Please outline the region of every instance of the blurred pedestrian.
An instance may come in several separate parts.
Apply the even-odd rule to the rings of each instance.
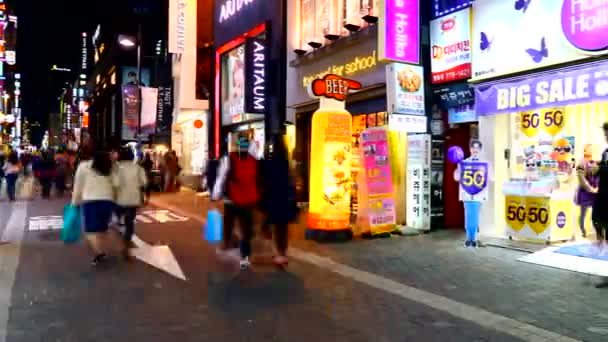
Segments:
[[[145,194],[145,203],[149,202],[151,196],[151,192],[153,184],[153,177],[152,173],[154,166],[154,161],[153,161],[150,152],[146,153],[142,162],[141,161],[141,166],[145,172],[146,179]]]
[[[92,264],[94,267],[106,260],[106,246],[110,221],[115,208],[114,197],[113,176],[112,178],[113,164],[108,153],[101,151],[97,151],[94,155],[92,161],[85,161],[81,162],[76,172],[72,200],[72,204],[76,206],[80,206],[84,223],[84,229],[87,234],[87,240],[94,253]],[[122,245],[123,255],[127,255],[127,245]]]
[[[165,184],[166,187],[165,192],[171,192],[175,191],[176,179],[177,175],[179,171],[179,166],[177,156],[175,151],[170,151],[165,154],[165,159],[164,161],[166,177]]]
[[[66,188],[66,181],[67,175],[69,171],[68,158],[64,147],[60,147],[57,152],[54,158],[55,162],[55,167],[54,182],[55,186],[56,194],[58,198],[62,198],[64,196]]]
[[[127,247],[131,247],[135,226],[135,220],[137,211],[143,204],[143,191],[147,184],[147,179],[146,174],[143,168],[134,162],[135,156],[132,149],[128,148],[124,148],[120,153],[119,161],[113,176],[113,183],[116,193],[116,204],[119,208],[120,214],[124,219],[125,231],[123,239]],[[125,258],[130,257],[126,253]]]
[[[216,201],[224,197],[224,225],[221,250],[225,251],[231,247],[235,223],[238,219],[241,232],[240,252],[241,256],[240,265],[241,269],[246,269],[250,267],[251,241],[253,234],[253,218],[254,210],[258,207],[260,198],[259,190],[261,185],[259,166],[255,144],[251,144],[247,137],[239,137],[237,144],[237,151],[231,153],[221,159],[218,171],[218,178],[214,185],[212,200]]]
[[[262,172],[264,181],[262,189],[262,209],[265,214],[264,230],[266,230],[266,234],[271,233],[274,245],[274,251],[273,262],[278,266],[283,267],[288,264],[287,252],[288,242],[288,224],[297,220],[298,216],[298,210],[295,195],[295,185],[290,171],[288,153],[283,135],[275,135],[272,140],[273,144],[273,150],[270,159],[262,162]],[[275,229],[269,231],[271,227]]]
[[[37,158],[33,165],[34,174],[40,184],[42,191],[42,199],[50,199],[50,194],[54,177],[55,167],[55,162],[49,150],[43,150],[40,157],[41,158]]]
[[[586,147],[584,153],[584,159],[577,167],[577,174],[579,186],[575,194],[575,204],[580,207],[579,226],[583,237],[587,237],[587,233],[585,225],[587,214],[592,207],[598,190],[598,179],[597,175],[594,175],[592,171],[595,163],[592,159],[592,154],[590,148]]]
[[[16,183],[21,169],[18,156],[16,152],[11,152],[8,157],[3,167],[6,179],[7,185],[7,193],[9,201],[15,201],[16,197]]]

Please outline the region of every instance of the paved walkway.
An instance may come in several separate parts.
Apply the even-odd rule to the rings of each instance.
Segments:
[[[539,340],[568,340],[567,336],[584,341],[600,341],[608,339],[608,301],[604,301],[606,293],[593,287],[590,278],[579,274],[526,264],[516,260],[526,252],[491,247],[474,250],[462,248],[460,234],[452,232],[439,232],[413,237],[403,237],[375,240],[357,240],[344,244],[325,245],[303,240],[302,233],[304,228],[301,224],[292,226],[292,247],[291,255],[299,259],[366,284],[457,316],[527,340],[531,336]],[[205,221],[205,210],[211,205],[203,200],[194,205],[191,194],[184,193],[177,195],[165,195],[155,198],[154,203],[197,218],[201,223]],[[515,324],[520,328],[511,329]]]

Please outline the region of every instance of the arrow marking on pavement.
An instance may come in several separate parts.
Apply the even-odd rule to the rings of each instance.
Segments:
[[[167,273],[179,279],[186,281],[187,279],[182,270],[177,260],[168,246],[153,246],[145,242],[136,236],[133,236],[133,243],[138,247],[132,250],[132,255],[141,261]]]

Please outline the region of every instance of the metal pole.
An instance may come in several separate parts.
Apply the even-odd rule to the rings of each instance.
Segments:
[[[137,148],[138,152],[141,147],[142,141],[142,136],[141,138],[142,132],[142,112],[141,114],[142,108],[141,89],[140,87],[142,83],[142,45],[143,41],[142,36],[142,27],[141,23],[138,23],[137,42],[137,80],[138,84],[137,84],[140,97],[138,115],[138,119],[137,140],[138,144]]]

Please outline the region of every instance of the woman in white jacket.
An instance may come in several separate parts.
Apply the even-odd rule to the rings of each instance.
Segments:
[[[104,248],[104,243],[107,238],[107,234],[114,207],[114,189],[112,179],[113,166],[108,153],[99,151],[95,153],[93,160],[81,162],[79,165],[75,175],[72,202],[73,206],[80,206],[84,224],[84,229],[87,234],[87,239],[95,255],[91,265],[97,265],[105,260],[106,254]]]
[[[146,174],[143,168],[134,162],[134,152],[130,149],[126,148],[120,151],[119,161],[113,176],[113,184],[116,190],[116,204],[119,208],[120,215],[124,217],[125,231],[123,238],[127,246],[130,246],[134,232],[134,228],[137,209],[143,205],[143,192],[147,184],[147,179]]]

